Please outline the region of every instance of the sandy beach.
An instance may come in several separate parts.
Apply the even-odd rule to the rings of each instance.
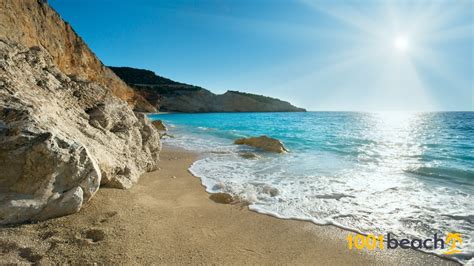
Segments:
[[[101,188],[96,195],[79,213],[42,222],[2,228],[0,232],[0,262],[5,263],[26,263],[30,262],[47,263],[121,263],[128,264],[173,263],[182,264],[213,263],[238,264],[247,263],[270,264],[276,263],[321,264],[357,264],[412,265],[419,264],[446,265],[455,263],[437,257],[412,250],[368,251],[348,250],[346,238],[348,232],[333,226],[320,226],[307,222],[291,220],[283,220],[249,211],[246,206],[239,204],[220,204],[211,200],[198,179],[188,172],[188,167],[198,158],[197,154],[170,147],[165,145],[160,156],[160,170],[142,175],[138,183],[131,190],[125,190]]]

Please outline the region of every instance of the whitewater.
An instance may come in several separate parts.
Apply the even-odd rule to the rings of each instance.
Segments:
[[[455,257],[464,263],[473,257],[474,205],[474,112],[424,113],[365,113],[343,112],[307,112],[303,113],[226,113],[204,114],[168,114],[150,115],[150,119],[161,119],[168,125],[174,138],[163,139],[169,144],[202,153],[202,157],[191,166],[190,170],[195,176],[200,177],[209,193],[225,192],[250,203],[249,209],[281,218],[305,220],[324,225],[330,224],[366,234],[387,234],[410,239],[431,237],[435,234],[443,236],[450,232],[460,232],[463,239],[462,252]],[[273,154],[257,150],[250,147],[234,145],[233,141],[238,138],[265,135],[281,140],[291,152],[284,154]],[[240,154],[254,152],[258,157],[253,159],[243,158]],[[441,255],[444,250],[434,250]]]

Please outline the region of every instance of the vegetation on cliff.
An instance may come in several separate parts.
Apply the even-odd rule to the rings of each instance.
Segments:
[[[139,69],[127,67],[108,67],[113,71],[128,84],[136,90],[136,92],[161,111],[186,112],[300,112],[306,110],[294,106],[287,102],[278,99],[260,95],[235,91],[228,91],[221,95],[217,95],[208,90],[201,87],[178,82],[160,76],[149,70]]]

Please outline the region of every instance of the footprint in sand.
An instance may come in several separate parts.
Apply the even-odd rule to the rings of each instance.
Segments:
[[[104,240],[106,235],[104,231],[100,229],[89,229],[83,233],[84,239],[89,241],[92,243],[96,243]]]
[[[107,234],[103,231],[105,230],[97,229],[87,229],[80,234],[80,236],[76,236],[76,238],[79,242],[81,244],[86,245],[98,243],[104,240]]]
[[[46,240],[56,235],[57,233],[58,235],[58,232],[54,230],[50,231],[48,231],[44,232],[39,235],[42,240]]]
[[[116,216],[119,213],[116,211],[109,211],[111,212],[107,212],[100,216],[102,217],[99,219],[99,223],[103,223],[108,222],[111,218]]]
[[[52,231],[47,231],[40,234],[39,236],[43,241],[47,241],[49,244],[49,250],[51,250],[57,247],[59,244],[64,243],[65,243],[65,240],[64,239],[60,237],[60,233],[59,232],[55,230],[50,230]]]
[[[33,250],[32,248],[27,247],[25,248],[21,248],[17,251],[19,251],[19,256],[27,260],[32,263],[35,263],[39,261],[43,258],[43,255],[41,255]]]
[[[0,249],[1,253],[5,254],[10,253],[15,253],[20,257],[26,260],[30,263],[36,263],[40,261],[43,257],[44,256],[37,252],[32,248],[28,247],[21,247],[17,244],[13,242],[4,241],[0,241]]]

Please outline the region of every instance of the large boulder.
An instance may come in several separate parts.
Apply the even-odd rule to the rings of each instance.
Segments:
[[[10,223],[28,220],[40,220],[70,214],[78,211],[84,202],[90,199],[93,194],[98,190],[101,178],[101,173],[96,161],[91,157],[87,149],[79,143],[60,134],[55,134],[26,125],[16,126],[11,126],[10,119],[14,119],[18,110],[1,108],[2,118],[8,118],[7,127],[0,128],[0,168],[2,172],[0,179],[0,223]]]
[[[268,137],[263,135],[263,136],[247,138],[243,138],[235,140],[234,144],[241,145],[246,145],[261,149],[270,152],[283,153],[288,151],[285,147],[282,142],[276,139]]]
[[[45,219],[77,212],[94,194],[101,185],[120,188],[130,188],[143,172],[153,170],[157,167],[158,157],[161,146],[158,132],[143,114],[134,113],[129,105],[115,96],[112,92],[98,83],[85,80],[78,80],[73,76],[68,76],[58,69],[52,57],[46,49],[36,46],[28,47],[0,38],[0,224],[15,223]]]

